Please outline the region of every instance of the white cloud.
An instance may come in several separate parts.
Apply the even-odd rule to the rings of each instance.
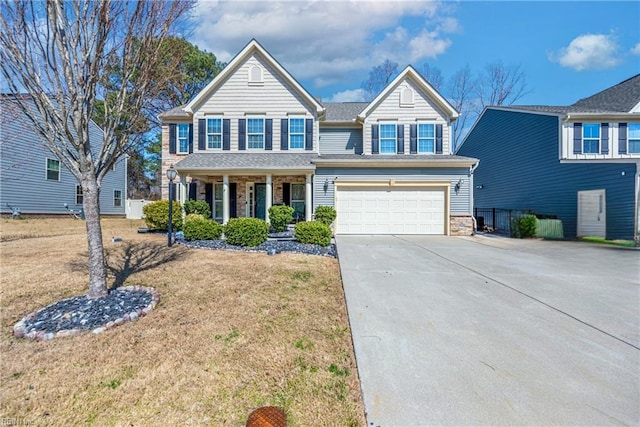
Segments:
[[[639,42],[631,49],[631,53],[635,55],[640,55],[640,42]]]
[[[616,66],[622,61],[618,56],[619,48],[613,35],[597,34],[584,34],[573,39],[567,47],[561,49],[556,53],[552,53],[548,56],[551,61],[557,62],[564,67],[572,68],[578,71],[602,69],[608,69]]]
[[[296,1],[216,1],[200,0],[194,11],[194,31],[190,41],[202,48],[212,52],[222,61],[229,61],[250,39],[255,38],[298,79],[311,79],[316,87],[324,86],[335,83],[356,72],[364,77],[369,69],[388,58],[399,63],[401,69],[408,63],[418,63],[427,58],[433,58],[445,52],[452,42],[445,35],[457,31],[459,26],[450,9],[435,1],[330,1],[318,0]],[[403,18],[411,18],[412,22],[419,21],[420,25],[409,26],[403,23]]]
[[[365,91],[359,87],[358,89],[348,90],[343,91],[333,94],[331,98],[326,101],[328,102],[361,102],[365,101]]]

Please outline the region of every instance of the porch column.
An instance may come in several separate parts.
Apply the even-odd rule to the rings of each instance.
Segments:
[[[223,220],[223,224],[225,224],[229,221],[230,213],[230,196],[229,179],[229,175],[223,175],[223,216],[222,214]]]
[[[272,175],[267,173],[266,178],[266,184],[265,207],[265,219],[269,224],[269,209],[272,205]]]
[[[305,188],[306,192],[305,197],[305,221],[312,221],[312,213],[313,209],[312,202],[312,174],[306,174],[306,183]]]
[[[174,195],[174,200],[180,201],[179,202],[182,207],[181,212],[183,223],[187,214],[184,209],[184,205],[187,200],[186,195],[188,192],[188,185],[186,177],[180,177],[180,181],[179,185],[176,185],[176,188],[178,195]]]

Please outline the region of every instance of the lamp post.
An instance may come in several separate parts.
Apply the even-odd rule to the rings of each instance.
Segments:
[[[168,247],[172,247],[172,235],[173,229],[172,225],[173,207],[173,182],[177,175],[177,173],[172,164],[168,170],[167,169],[166,175],[169,180],[169,203],[168,226]]]

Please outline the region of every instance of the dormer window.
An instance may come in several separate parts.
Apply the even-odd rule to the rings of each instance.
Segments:
[[[413,107],[414,105],[414,90],[408,87],[406,87],[401,90],[400,95],[400,106],[403,107]]]
[[[249,85],[261,85],[264,83],[263,72],[263,68],[257,65],[254,65],[249,68],[249,72],[248,81]]]

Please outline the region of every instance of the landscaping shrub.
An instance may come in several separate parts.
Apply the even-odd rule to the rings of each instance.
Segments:
[[[291,223],[293,219],[294,208],[288,206],[283,204],[284,205],[275,205],[270,207],[268,212],[269,216],[270,224],[275,230],[277,232],[282,232],[286,230],[287,224]]]
[[[209,240],[220,239],[222,235],[223,229],[222,225],[213,220],[205,218],[203,215],[197,214],[190,214],[185,217],[183,229],[184,236],[186,240]]]
[[[537,224],[537,220],[536,216],[532,215],[526,215],[519,218],[517,224],[518,234],[520,238],[530,238],[535,237],[536,233]]]
[[[194,214],[199,214],[206,218],[211,218],[211,209],[206,201],[198,200],[187,200],[184,205],[185,215]]]
[[[315,220],[324,224],[330,227],[337,215],[336,211],[333,207],[329,206],[317,206],[315,213]]]
[[[160,230],[168,230],[168,224],[169,204],[168,200],[159,200],[143,206],[143,212],[145,216],[145,222],[149,228]],[[182,229],[182,209],[180,203],[177,201],[173,201],[173,215],[172,219],[173,229],[177,231]]]
[[[324,246],[328,246],[331,241],[331,230],[329,226],[319,221],[311,221],[309,222],[300,222],[296,224],[294,234],[296,239],[301,243],[314,244]]]
[[[224,227],[224,232],[227,243],[232,245],[254,247],[266,241],[268,236],[268,227],[266,221],[258,218],[231,218]]]

